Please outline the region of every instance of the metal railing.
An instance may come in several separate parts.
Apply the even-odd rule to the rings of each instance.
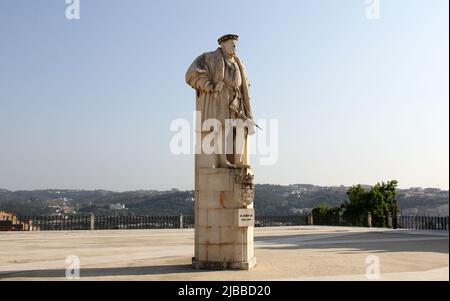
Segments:
[[[180,229],[180,216],[94,216],[94,229],[98,230],[117,229]]]
[[[45,231],[68,230],[103,230],[126,229],[170,229],[193,228],[195,225],[194,216],[185,215],[171,216],[104,216],[85,215],[81,216],[14,216],[12,221],[12,217],[0,217],[0,230],[7,231]],[[270,227],[287,226],[308,225],[308,216],[304,215],[290,215],[288,216],[257,216],[255,222],[255,227]]]
[[[449,217],[425,216],[397,216],[397,228],[406,229],[429,230],[449,230]]]
[[[325,215],[327,216],[320,215],[318,216],[314,215],[313,218],[313,224],[315,225],[334,226],[343,226],[362,227],[366,227],[368,226],[367,219],[364,215],[359,216],[343,215]]]
[[[0,231],[36,231],[69,230],[90,230],[90,216],[74,215],[72,216],[0,216]]]
[[[255,223],[255,227],[271,227],[290,226],[307,225],[308,223],[308,216],[306,215],[291,215],[287,216],[256,216]]]
[[[171,229],[194,228],[195,224],[193,216],[185,216],[180,214],[172,216],[105,216],[83,215],[59,216],[0,216],[0,231],[47,231],[70,230],[103,230],[126,229]],[[366,216],[332,215],[324,216],[289,215],[285,216],[256,216],[255,223],[255,227],[270,227],[291,226],[312,225],[366,227],[370,226],[381,227],[388,227],[395,226],[400,229],[435,230],[449,230],[449,217],[423,216],[397,216],[397,221],[390,220],[382,224]]]

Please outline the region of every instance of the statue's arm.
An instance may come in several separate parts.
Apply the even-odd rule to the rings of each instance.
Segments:
[[[206,63],[204,55],[201,55],[193,62],[186,73],[185,79],[187,84],[193,88],[197,90],[209,93],[213,91],[214,86],[210,78],[209,69]]]

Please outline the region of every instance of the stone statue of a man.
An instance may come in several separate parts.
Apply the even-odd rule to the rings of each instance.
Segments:
[[[189,68],[186,74],[186,83],[196,90],[196,110],[201,113],[201,125],[205,124],[205,121],[213,119],[218,120],[221,126],[221,131],[216,133],[222,142],[216,155],[218,156],[213,164],[223,168],[248,167],[248,134],[254,134],[253,119],[249,94],[249,84],[244,65],[237,55],[236,51],[237,35],[225,35],[218,39],[220,46],[217,50],[200,55]],[[226,121],[241,120],[245,122],[244,135],[238,135],[236,128],[226,132]],[[203,137],[211,132],[210,128],[204,126],[200,131]],[[231,145],[226,141],[232,141]]]

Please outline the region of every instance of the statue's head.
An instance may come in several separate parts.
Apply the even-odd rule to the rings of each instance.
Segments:
[[[233,34],[228,34],[223,36],[218,39],[218,42],[222,49],[225,54],[229,56],[235,56],[236,54],[236,48],[237,44],[238,36]]]

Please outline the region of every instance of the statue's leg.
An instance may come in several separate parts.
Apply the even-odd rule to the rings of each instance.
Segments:
[[[197,134],[196,149],[195,162],[196,168],[211,168],[219,166],[220,162],[220,161],[216,153],[208,154],[204,152],[201,146],[202,142],[208,134],[209,135],[211,134],[208,132],[197,132]]]
[[[250,167],[249,158],[249,150],[248,129],[245,129],[245,134],[243,140],[243,150],[241,155],[241,159],[240,159],[242,163],[241,163],[243,166]]]
[[[249,167],[248,152],[248,132],[247,128],[243,127],[239,127],[236,129],[236,133],[234,137],[234,148],[235,146],[234,163],[239,167]]]
[[[235,168],[236,166],[229,159],[230,155],[232,157],[234,152],[233,151],[233,131],[223,126],[222,129],[222,145],[219,156],[220,158],[220,167],[225,168]]]

